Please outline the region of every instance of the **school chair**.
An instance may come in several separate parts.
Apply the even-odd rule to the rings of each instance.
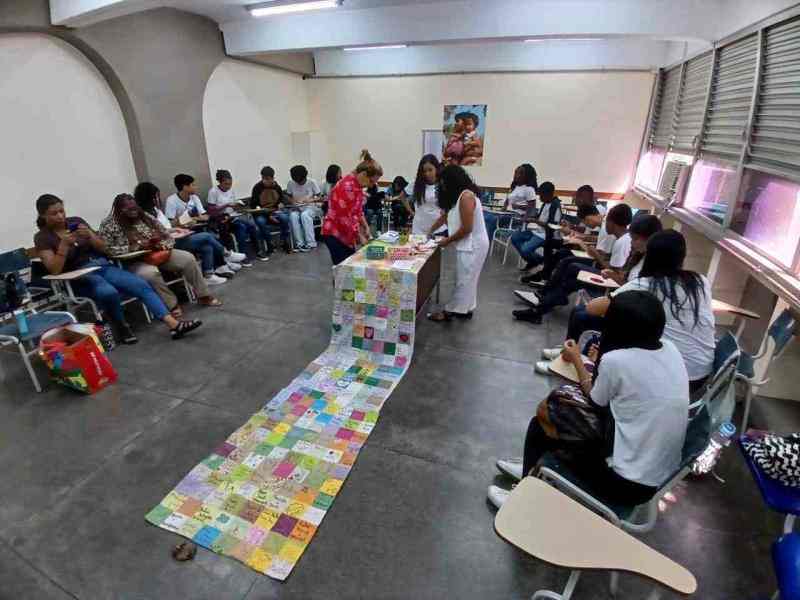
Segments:
[[[781,356],[794,336],[797,323],[790,310],[786,309],[780,314],[770,326],[766,337],[757,353],[752,355],[742,351],[738,367],[737,380],[742,381],[746,387],[744,411],[741,426],[741,432],[747,430],[751,405],[753,397],[753,388],[763,386],[769,382],[771,378],[767,377],[760,380],[756,379],[755,368],[755,362],[770,353],[769,362],[764,372],[766,376],[773,361]]]
[[[774,569],[778,585],[778,590],[771,600],[800,600],[800,534],[792,532],[784,535],[774,542],[771,551]]]
[[[183,275],[168,270],[163,268],[159,268],[166,284],[170,287],[177,286],[183,288],[190,303],[196,303],[197,299],[195,291],[189,284]],[[120,268],[126,270],[125,263],[149,253],[149,251],[135,251],[111,257],[111,260]]]
[[[13,310],[6,310],[0,314],[0,350],[12,349],[19,353],[21,358],[37,392],[42,392],[42,387],[32,365],[30,358],[38,353],[38,341],[45,332],[53,328],[77,322],[74,316],[68,312],[50,310],[39,312],[35,303],[28,302],[19,307],[25,314],[29,330],[25,333],[20,332]],[[6,286],[6,277],[11,273],[17,274],[20,283],[18,288],[20,292],[24,291],[23,296],[27,296],[28,288],[22,276],[22,272],[30,269],[30,260],[23,248],[0,254],[0,285]]]
[[[497,219],[497,225],[492,236],[490,248],[490,255],[493,254],[496,246],[504,247],[502,264],[506,263],[508,252],[511,245],[511,236],[522,228],[523,220],[519,214],[503,212],[487,211]]]

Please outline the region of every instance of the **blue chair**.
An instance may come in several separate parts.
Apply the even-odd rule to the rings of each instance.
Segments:
[[[20,333],[16,320],[12,312],[8,310],[0,313],[0,349],[5,350],[11,348],[18,352],[27,370],[37,392],[41,392],[42,388],[29,358],[38,352],[38,341],[45,332],[53,328],[77,322],[74,316],[68,312],[56,311],[37,312],[35,307],[26,304],[19,308],[25,312],[27,318],[29,331],[24,334]],[[0,284],[5,284],[5,277],[11,273],[17,273],[21,277],[21,272],[30,268],[30,261],[23,249],[0,254]]]
[[[746,386],[745,405],[741,427],[741,431],[746,431],[748,423],[753,394],[753,388],[764,385],[771,380],[767,377],[760,380],[756,379],[755,370],[755,362],[769,353],[771,354],[770,362],[765,371],[767,373],[772,362],[780,356],[794,336],[797,322],[790,311],[786,308],[769,327],[766,338],[758,352],[754,356],[743,351],[738,366],[737,380],[744,382]]]
[[[737,366],[741,360],[741,351],[736,337],[731,332],[727,332],[716,341],[712,375],[701,389],[695,393],[690,404],[690,415],[696,414],[703,406],[709,406],[709,412],[712,422],[712,430],[719,426],[722,422],[730,419],[733,413],[735,401],[734,383],[737,375]]]
[[[773,564],[778,585],[778,591],[772,599],[791,600],[800,600],[800,534],[792,532],[784,535],[773,543],[772,548]]]

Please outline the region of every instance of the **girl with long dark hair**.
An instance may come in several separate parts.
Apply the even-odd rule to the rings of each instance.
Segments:
[[[448,321],[451,317],[470,318],[477,305],[477,292],[480,273],[488,253],[489,243],[477,187],[465,170],[461,166],[449,165],[441,171],[438,195],[438,205],[443,214],[431,225],[427,235],[432,236],[443,224],[447,224],[448,235],[439,240],[439,245],[443,248],[452,244],[456,250],[456,284],[450,301],[445,304],[444,310],[429,315],[430,319],[437,322]]]
[[[422,157],[419,163],[413,190],[413,198],[415,207],[414,220],[412,226],[412,234],[419,235],[426,235],[431,232],[431,227],[440,217],[442,213],[437,201],[439,174],[441,170],[441,164],[436,156],[429,154]],[[446,228],[443,223],[434,233],[438,234],[443,232]]]
[[[620,293],[611,300],[607,313],[603,334],[595,354],[594,374],[588,371],[575,340],[565,342],[562,357],[576,367],[579,385],[566,385],[556,389],[539,406],[526,434],[523,459],[498,460],[497,466],[504,473],[518,480],[530,474],[545,453],[556,451],[588,488],[591,494],[612,505],[634,506],[647,502],[680,465],[688,421],[689,395],[688,374],[680,354],[673,343],[663,338],[666,318],[662,302],[649,292],[639,290]],[[491,485],[488,498],[497,506],[501,506],[510,492]]]

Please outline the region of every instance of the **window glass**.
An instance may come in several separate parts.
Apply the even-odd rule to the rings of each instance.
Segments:
[[[688,209],[695,211],[719,224],[723,224],[731,196],[734,192],[736,179],[736,168],[722,163],[713,162],[706,159],[699,159],[694,165],[688,187],[684,197],[683,206]]]
[[[666,153],[664,150],[657,148],[651,148],[642,156],[637,169],[636,178],[636,185],[643,188],[653,191],[657,190],[662,167]]]

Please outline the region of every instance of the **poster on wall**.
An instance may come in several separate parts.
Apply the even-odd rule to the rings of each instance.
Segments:
[[[444,105],[444,112],[443,138],[442,155],[444,164],[452,164],[466,166],[481,166],[483,161],[484,145],[486,126],[487,105]]]

